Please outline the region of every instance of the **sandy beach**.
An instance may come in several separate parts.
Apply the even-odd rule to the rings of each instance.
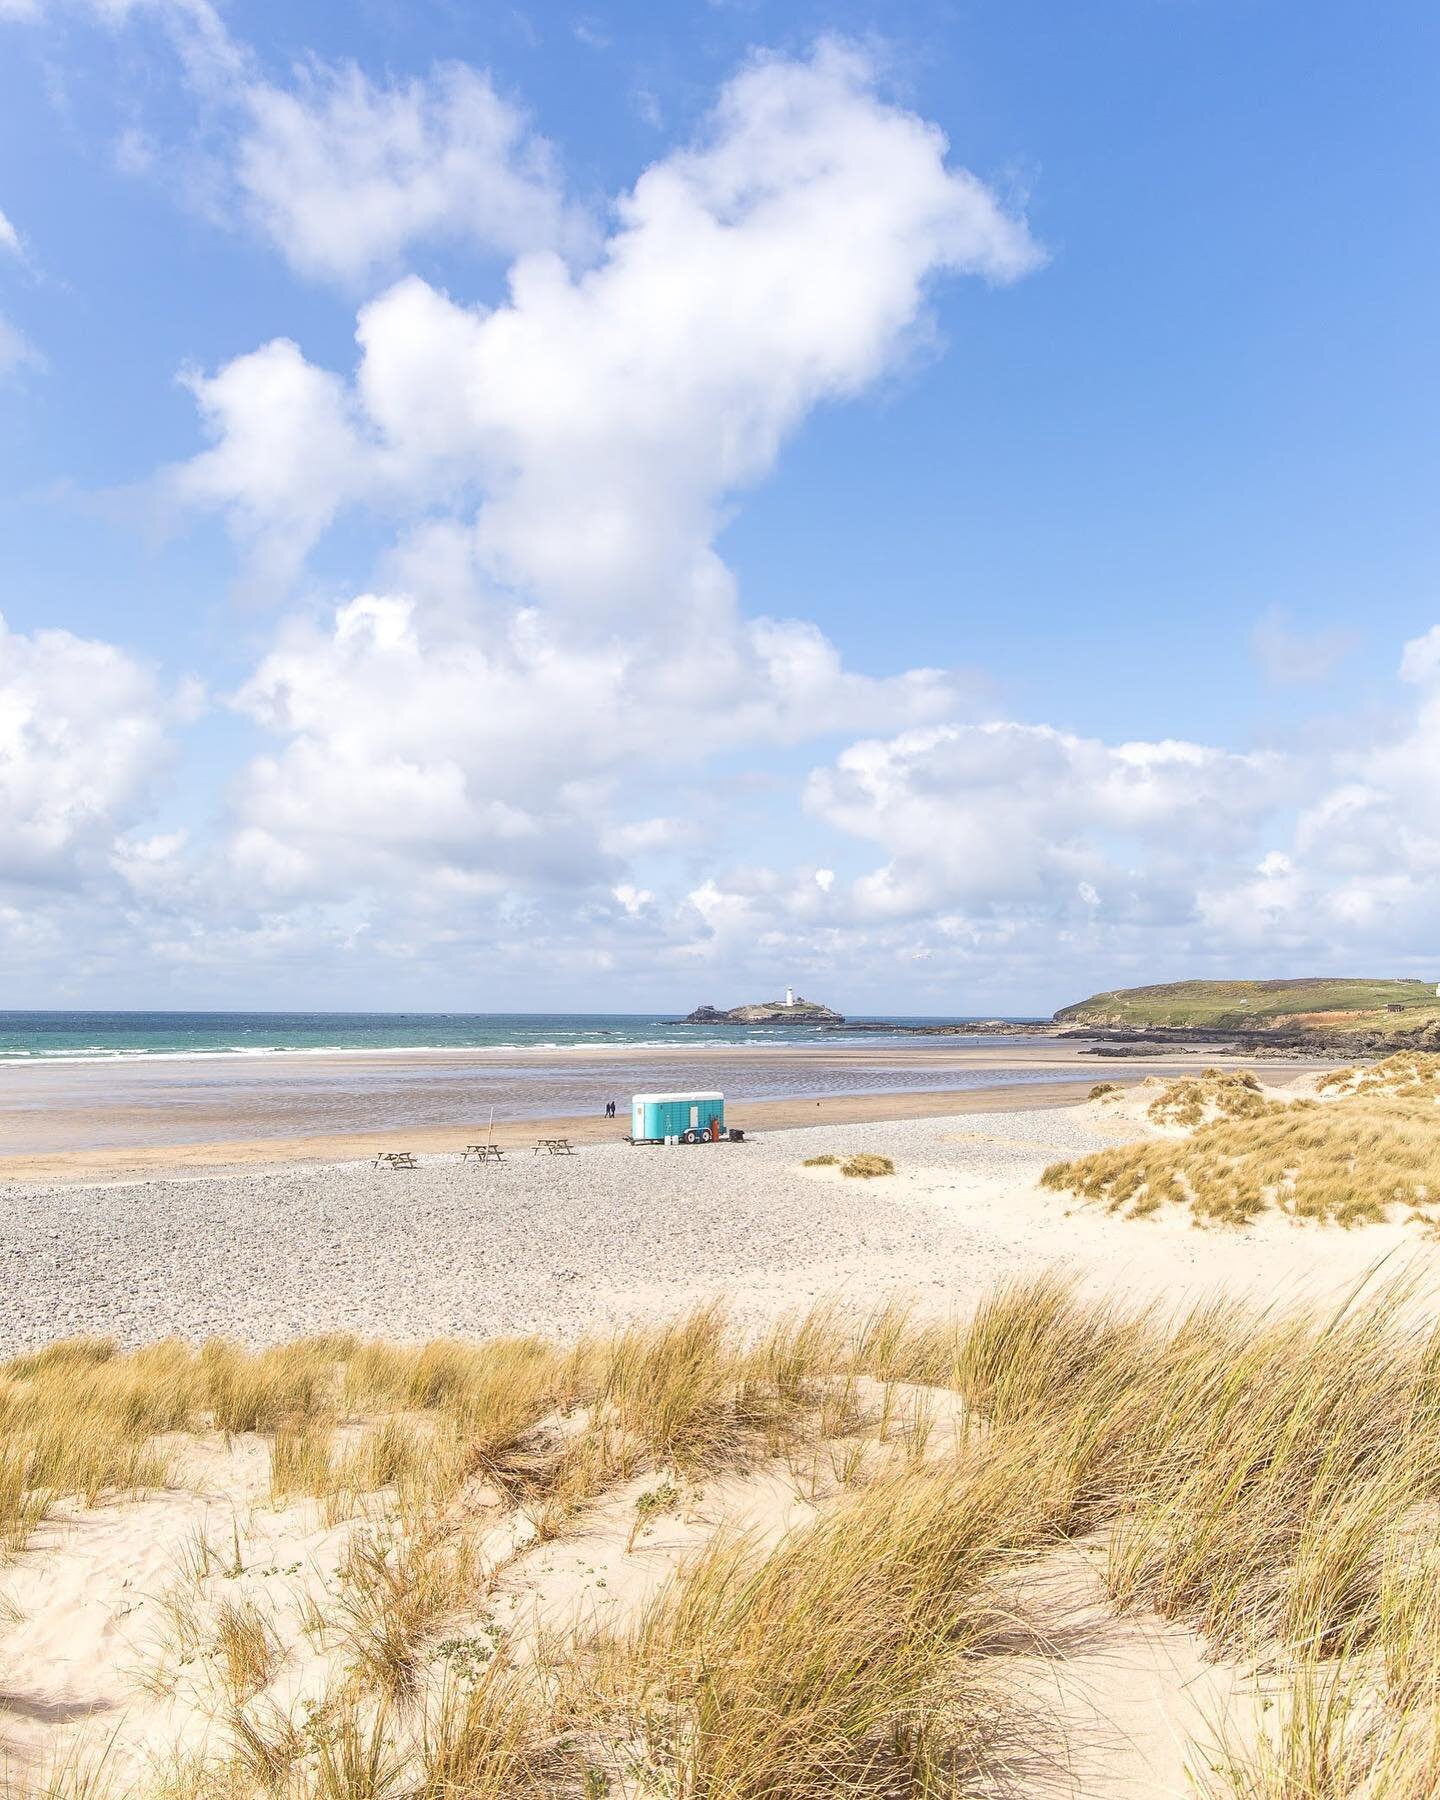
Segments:
[[[381,1151],[401,1149],[444,1160],[455,1156],[474,1140],[493,1142],[510,1154],[530,1152],[540,1137],[568,1136],[575,1145],[621,1145],[627,1120],[623,1112],[616,1120],[590,1113],[544,1115],[492,1122],[486,1118],[455,1123],[362,1130],[287,1138],[255,1137],[0,1155],[0,1183],[133,1181],[171,1174],[219,1175],[236,1171],[373,1160]],[[730,1109],[733,1122],[750,1132],[786,1131],[818,1125],[854,1124],[1072,1104],[1084,1099],[1091,1082],[1000,1083],[985,1089],[898,1092],[881,1096],[866,1094],[749,1102]]]
[[[481,1695],[495,1644],[520,1660],[504,1709],[535,1704],[526,1674],[560,1645],[581,1664],[598,1638],[663,1616],[670,1583],[739,1533],[755,1555],[783,1558],[826,1529],[885,1530],[886,1479],[921,1497],[964,1470],[965,1407],[947,1385],[849,1374],[802,1383],[793,1429],[813,1435],[782,1451],[721,1404],[734,1444],[689,1454],[668,1437],[614,1461],[617,1426],[599,1402],[555,1411],[567,1359],[641,1356],[679,1382],[666,1328],[716,1301],[728,1322],[698,1327],[732,1384],[763,1332],[819,1303],[821,1358],[830,1303],[853,1325],[895,1299],[919,1332],[961,1333],[994,1297],[1057,1277],[1098,1320],[1147,1312],[1157,1354],[1189,1306],[1222,1295],[1274,1310],[1337,1298],[1408,1271],[1429,1303],[1434,1242],[1400,1221],[1345,1232],[1270,1213],[1239,1228],[1197,1230],[1179,1206],[1131,1221],[1038,1185],[1047,1163],[1177,1128],[1147,1121],[1152,1088],[1089,1101],[1075,1083],[750,1103],[745,1144],[631,1148],[595,1118],[574,1121],[575,1155],[535,1154],[535,1123],[506,1126],[503,1164],[461,1162],[452,1127],[405,1135],[419,1166],[393,1173],[356,1156],[357,1140],[259,1141],[52,1156],[53,1179],[11,1179],[0,1191],[0,1357],[83,1336],[141,1348],[138,1381],[177,1382],[190,1346],[220,1337],[188,1365],[229,1410],[164,1437],[166,1471],[50,1505],[11,1565],[0,1632],[0,1746],[24,1793],[64,1769],[63,1795],[210,1795],[222,1775],[237,1793],[281,1792],[265,1769],[285,1768],[288,1795],[378,1792],[322,1786],[327,1733],[378,1719],[413,1767],[460,1731],[446,1694]],[[1230,1743],[1254,1743],[1272,1704],[1265,1660],[1218,1649],[1181,1608],[1112,1604],[1105,1534],[1057,1536],[1016,1519],[1021,1532],[973,1603],[1001,1606],[1006,1631],[982,1651],[988,1698],[1020,1736],[1003,1793],[1125,1800],[1187,1794],[1222,1726]],[[364,1390],[392,1367],[417,1392],[470,1357],[488,1409],[518,1406],[513,1449],[487,1451],[457,1492],[439,1451],[446,1415]],[[583,1716],[616,1797],[648,1795],[600,1714]],[[101,1394],[112,1366],[123,1397],[126,1358],[78,1346],[78,1391]],[[285,1382],[334,1382],[337,1354],[353,1372],[311,1423]],[[893,1174],[850,1180],[832,1160],[863,1152],[893,1161]],[[68,1391],[67,1365],[41,1360],[9,1377]],[[399,1633],[416,1673],[386,1672]],[[1006,1478],[1007,1509],[1027,1484]]]
[[[0,1353],[9,1354],[70,1333],[114,1334],[129,1344],[167,1335],[229,1334],[257,1344],[330,1329],[403,1339],[537,1330],[564,1337],[631,1318],[661,1316],[709,1294],[726,1294],[739,1315],[755,1322],[829,1292],[866,1296],[911,1290],[931,1310],[962,1310],[996,1281],[1053,1269],[1129,1297],[1177,1302],[1220,1288],[1278,1297],[1338,1289],[1388,1252],[1418,1241],[1399,1224],[1352,1232],[1307,1230],[1275,1215],[1238,1230],[1197,1231],[1178,1210],[1134,1224],[1037,1188],[1044,1165],[1136,1134],[1077,1105],[918,1116],[773,1129],[742,1145],[642,1148],[584,1141],[570,1158],[534,1153],[532,1133],[496,1168],[421,1149],[418,1169],[393,1172],[361,1160],[256,1165],[226,1172],[90,1182],[12,1182],[0,1192],[0,1237],[13,1278],[0,1298]],[[895,1178],[859,1183],[802,1166],[808,1156],[871,1150],[895,1160]]]

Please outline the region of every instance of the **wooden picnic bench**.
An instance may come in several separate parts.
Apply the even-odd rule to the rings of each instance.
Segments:
[[[504,1152],[501,1146],[493,1143],[468,1144],[461,1158],[462,1162],[473,1158],[482,1163],[492,1163],[503,1164]]]
[[[574,1149],[568,1137],[539,1138],[536,1143],[534,1154],[538,1155],[543,1148],[551,1155],[574,1155]]]
[[[418,1165],[415,1154],[404,1151],[378,1152],[372,1167],[377,1167],[383,1164],[391,1169],[417,1169]]]

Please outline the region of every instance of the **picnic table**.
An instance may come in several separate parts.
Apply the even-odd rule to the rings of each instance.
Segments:
[[[377,1167],[383,1164],[392,1170],[399,1169],[417,1169],[418,1165],[415,1155],[407,1151],[378,1152],[372,1167]]]
[[[551,1155],[574,1155],[574,1150],[569,1137],[537,1138],[534,1154],[538,1155],[543,1148]]]
[[[462,1162],[474,1157],[478,1162],[503,1164],[504,1152],[501,1146],[493,1143],[468,1144],[461,1158]]]

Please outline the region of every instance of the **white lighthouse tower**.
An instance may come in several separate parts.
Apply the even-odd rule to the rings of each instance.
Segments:
[[[785,997],[784,1002],[787,1007],[794,1005],[795,998],[793,988],[787,984],[785,991]]]

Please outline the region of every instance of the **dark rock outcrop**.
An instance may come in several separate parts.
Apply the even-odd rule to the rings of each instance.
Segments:
[[[709,1005],[702,1005],[680,1022],[686,1024],[743,1024],[748,1023],[845,1024],[844,1017],[833,1009],[798,997],[788,1003],[783,1000],[743,1005],[723,1012]]]

